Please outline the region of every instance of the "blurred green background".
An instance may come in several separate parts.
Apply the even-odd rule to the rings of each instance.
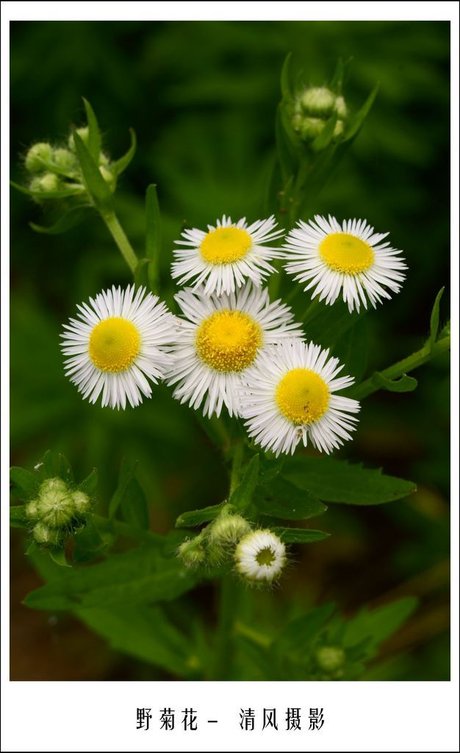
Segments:
[[[280,96],[279,73],[286,54],[291,50],[307,84],[322,85],[331,77],[338,57],[353,59],[344,93],[350,108],[358,108],[378,80],[379,96],[361,134],[318,199],[315,209],[343,218],[364,217],[381,232],[389,230],[392,244],[404,250],[410,271],[401,294],[369,316],[369,370],[384,367],[422,346],[436,292],[447,285],[440,313],[443,324],[449,316],[449,23],[429,22],[14,22],[11,27],[11,157],[13,181],[25,181],[21,158],[34,141],[66,142],[70,125],[83,125],[82,95],[90,100],[98,116],[107,152],[116,158],[128,147],[128,126],[136,130],[139,146],[135,159],[120,181],[117,197],[118,214],[136,250],[142,251],[144,227],[143,206],[146,185],[157,182],[164,223],[163,283],[166,297],[174,290],[168,275],[173,243],[185,222],[200,228],[225,213],[252,221],[263,216],[265,189],[274,153],[274,117]],[[46,222],[39,207],[15,191],[12,199],[11,312],[11,462],[30,468],[49,447],[65,453],[81,478],[95,465],[100,472],[99,500],[103,508],[115,486],[121,457],[139,459],[139,478],[150,499],[152,529],[168,531],[180,511],[219,502],[226,493],[226,469],[201,430],[193,412],[171,399],[169,388],[159,387],[140,408],[120,413],[89,406],[64,377],[58,339],[63,321],[75,313],[75,306],[107,285],[130,282],[127,269],[96,214],[74,231],[55,237],[34,234],[28,222]],[[296,563],[277,592],[257,595],[261,614],[274,615],[282,602],[285,610],[333,599],[344,613],[402,595],[418,595],[421,607],[407,625],[386,645],[365,679],[447,679],[449,675],[449,414],[448,357],[421,369],[417,391],[408,395],[378,393],[365,401],[356,438],[340,455],[415,481],[419,492],[409,499],[376,508],[330,508],[323,524],[334,534],[327,542],[296,549]],[[19,604],[24,595],[39,582],[23,555],[24,541],[18,531],[13,535],[12,679],[140,679],[165,675],[112,651],[72,618],[32,612]],[[209,584],[188,597],[214,620],[214,592]]]

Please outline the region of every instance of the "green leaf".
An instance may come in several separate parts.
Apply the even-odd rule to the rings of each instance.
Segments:
[[[366,317],[362,317],[357,319],[351,327],[346,331],[338,342],[334,345],[333,354],[335,357],[339,358],[340,362],[346,364],[346,373],[352,376],[357,380],[361,380],[367,368],[368,354],[368,321]]]
[[[38,475],[23,468],[13,466],[10,470],[10,481],[13,493],[20,498],[30,499],[38,493],[40,482]]]
[[[430,320],[430,330],[429,341],[430,348],[433,346],[437,339],[439,327],[440,313],[440,303],[445,289],[443,286],[439,291],[436,297],[432,310]]]
[[[275,133],[277,149],[277,154],[281,171],[283,191],[286,191],[288,181],[291,175],[291,180],[296,168],[297,160],[296,150],[293,143],[293,135],[290,130],[282,105],[280,104],[277,110],[275,124]],[[272,195],[274,188],[278,192],[280,188],[280,184],[275,184],[272,189]]]
[[[29,527],[30,521],[27,516],[25,511],[26,507],[27,506],[23,505],[18,506],[10,506],[10,526],[14,528],[25,528]]]
[[[374,87],[367,99],[359,111],[355,115],[351,117],[344,136],[344,141],[348,142],[352,141],[356,137],[371,109],[378,92],[380,84],[378,82]]]
[[[121,607],[125,609],[135,605],[153,603],[159,601],[171,601],[192,588],[197,580],[180,562],[176,557],[165,558],[156,546],[142,546],[121,554],[114,554],[102,563],[68,570],[63,577],[53,580],[28,594],[24,602],[29,607],[38,609],[61,610],[95,607],[101,608],[112,607]]]
[[[365,313],[363,309],[358,312],[350,313],[347,306],[342,301],[337,301],[333,306],[329,306],[323,303],[318,303],[316,311],[308,322],[306,330],[308,335],[309,340],[324,347],[335,349],[335,345],[341,343],[344,337],[357,323]]]
[[[240,483],[233,492],[228,502],[238,510],[241,511],[250,505],[255,490],[259,479],[259,455],[255,454],[247,466]]]
[[[300,487],[309,491],[326,502],[342,503],[360,505],[376,505],[403,498],[416,491],[416,486],[412,482],[382,474],[381,470],[363,468],[359,465],[352,465],[346,461],[323,457],[319,458],[303,456],[297,456],[286,460],[283,475]]]
[[[105,639],[113,649],[162,668],[182,678],[193,675],[199,667],[198,658],[193,655],[188,640],[166,617],[163,611],[158,607],[131,607],[129,611],[122,607],[107,609],[94,608],[88,609],[76,609],[74,614],[93,631]]]
[[[396,631],[407,619],[417,607],[418,601],[416,597],[407,597],[370,611],[365,608],[346,624],[343,640],[345,648],[354,646],[366,640],[366,652],[368,656],[373,654],[378,645]]]
[[[270,530],[281,538],[286,543],[311,543],[322,540],[329,537],[329,533],[318,530],[297,528],[279,527],[270,527]]]
[[[54,477],[58,477],[71,484],[73,483],[73,476],[72,469],[67,459],[63,454],[49,450],[45,454],[39,466],[38,471],[41,478],[44,479]]]
[[[71,567],[71,564],[67,561],[65,551],[62,549],[49,549],[48,551],[50,557],[55,563],[61,567]]]
[[[281,92],[284,99],[292,99],[291,67],[292,59],[292,52],[290,52],[286,55],[281,71],[280,83],[281,87]]]
[[[134,281],[137,287],[144,287],[149,288],[149,272],[150,260],[146,258],[142,258],[138,260],[138,262],[134,274]]]
[[[74,207],[64,214],[52,225],[47,227],[31,222],[29,224],[34,231],[38,233],[53,235],[57,235],[65,232],[81,223],[86,219],[88,207]]]
[[[221,513],[226,502],[222,502],[222,503],[197,510],[185,512],[178,516],[175,525],[177,527],[194,527],[206,522],[214,520]]]
[[[298,520],[311,518],[323,514],[328,508],[314,496],[311,492],[301,489],[286,479],[277,477],[273,479],[266,486],[258,487],[254,496],[253,503],[259,514],[277,518]]]
[[[381,372],[375,372],[372,376],[372,382],[380,388],[392,392],[400,392],[398,393],[410,392],[416,389],[418,383],[416,379],[405,374],[397,379],[389,379]]]
[[[11,186],[22,193],[30,197],[38,200],[45,199],[60,199],[82,194],[82,187],[71,188],[70,186],[64,190],[52,191],[44,192],[46,191],[33,191],[12,181],[11,182]]]
[[[146,231],[145,252],[150,262],[148,269],[148,277],[150,289],[154,292],[157,292],[161,249],[161,218],[156,185],[152,184],[148,186],[146,194]]]
[[[136,150],[136,135],[134,129],[129,129],[131,142],[128,151],[120,158],[112,163],[111,164],[111,168],[117,177],[124,172],[131,162],[135,154]]]
[[[337,94],[342,94],[343,85],[346,72],[346,70],[352,60],[351,57],[344,61],[340,57],[337,62],[336,68],[333,76],[328,87],[332,90]]]
[[[108,514],[110,519],[115,517],[130,482],[134,478],[134,474],[136,469],[137,463],[133,463],[123,458],[120,468],[118,484],[116,489],[110,501]]]
[[[330,144],[334,135],[334,132],[337,121],[337,115],[335,112],[327,121],[321,133],[312,141],[311,146],[312,151],[317,152],[322,151],[327,148]]]
[[[101,138],[100,131],[97,119],[91,104],[84,97],[83,100],[85,108],[88,127],[88,140],[87,144],[89,153],[93,158],[97,165],[98,164],[101,150]]]
[[[82,173],[85,186],[95,205],[101,210],[110,208],[112,204],[112,193],[108,185],[102,176],[99,170],[98,164],[89,151],[85,144],[76,131],[73,134],[76,152]]]
[[[98,479],[98,473],[95,467],[90,473],[83,481],[78,484],[78,489],[89,496],[93,496],[96,491],[97,487]]]
[[[335,609],[334,603],[328,603],[315,608],[310,609],[307,613],[293,620],[287,624],[273,644],[277,651],[282,654],[295,653],[303,654],[308,653],[311,649],[311,645],[317,635],[331,617]]]
[[[122,514],[123,519],[130,525],[135,528],[147,529],[149,526],[149,511],[147,502],[143,491],[135,477],[137,462],[133,463],[124,459],[121,465],[118,485],[109,505],[109,518],[114,518],[119,510]]]

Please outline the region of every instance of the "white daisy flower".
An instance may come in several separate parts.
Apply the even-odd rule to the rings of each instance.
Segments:
[[[173,349],[174,362],[167,376],[168,384],[177,384],[173,397],[197,410],[204,401],[203,413],[209,417],[214,414],[219,416],[224,405],[231,416],[239,414],[239,391],[242,376],[249,367],[253,365],[266,346],[286,337],[302,336],[300,325],[294,323],[291,310],[279,300],[270,303],[267,291],[248,285],[234,293],[217,296],[206,296],[202,290],[185,289],[175,296],[186,319],[179,319],[179,329]]]
[[[100,293],[88,303],[76,306],[79,310],[78,319],[70,319],[62,335],[62,351],[65,356],[65,373],[76,386],[83,397],[94,404],[102,394],[102,407],[125,408],[127,400],[133,408],[142,402],[143,396],[150,397],[152,391],[148,379],[156,383],[164,374],[172,359],[166,348],[175,338],[176,324],[175,318],[158,299],[143,288],[135,289],[134,285],[123,290],[115,287]]]
[[[286,562],[286,551],[285,546],[278,536],[269,530],[255,530],[242,538],[236,547],[234,557],[237,572],[249,580],[261,582],[271,582],[279,576]]]
[[[352,415],[360,410],[359,401],[334,394],[339,390],[353,384],[354,378],[347,376],[337,376],[343,367],[336,358],[329,358],[329,351],[311,343],[306,344],[300,340],[291,340],[266,349],[254,366],[246,371],[241,396],[241,414],[246,421],[248,432],[256,443],[276,454],[293,453],[300,440],[306,447],[308,438],[318,450],[329,453],[351,437],[350,432],[356,428],[357,418]]]
[[[305,290],[313,289],[312,298],[317,296],[327,304],[333,304],[341,294],[351,313],[355,309],[359,311],[361,303],[367,309],[368,299],[374,308],[383,298],[390,299],[392,293],[398,293],[405,278],[404,270],[408,268],[398,250],[391,247],[388,242],[381,243],[388,233],[374,233],[374,229],[363,220],[343,220],[342,225],[331,215],[328,219],[317,214],[312,222],[298,221],[298,227],[291,230],[286,239],[284,249],[288,262],[285,266],[285,270],[301,283],[307,282]]]
[[[204,294],[231,294],[249,279],[257,286],[261,285],[265,277],[276,270],[268,261],[282,257],[281,251],[265,244],[276,239],[283,234],[283,230],[275,230],[276,224],[274,215],[265,220],[259,220],[248,226],[244,217],[235,223],[224,215],[221,220],[217,220],[216,227],[209,225],[207,232],[194,228],[185,230],[182,234],[183,239],[175,242],[187,248],[174,250],[175,260],[172,265],[172,278],[179,278],[180,285],[194,281],[194,287],[204,285]]]

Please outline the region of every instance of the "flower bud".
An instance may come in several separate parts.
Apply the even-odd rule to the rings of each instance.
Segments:
[[[320,668],[329,673],[335,672],[342,667],[345,662],[345,652],[341,647],[335,646],[322,646],[316,652],[316,661]]]
[[[30,190],[34,192],[41,193],[46,193],[58,191],[61,187],[60,181],[57,175],[50,172],[48,172],[41,176],[42,177],[37,177],[32,180],[30,184]]]
[[[31,519],[38,519],[39,515],[39,502],[36,498],[27,504],[25,510],[26,516]]]
[[[79,128],[75,131],[85,144],[88,142],[89,136],[89,130],[88,126]],[[72,132],[68,139],[68,145],[71,150],[75,150],[75,145],[74,136]]]
[[[75,505],[70,492],[67,486],[63,480],[58,478],[52,478],[44,481],[40,488],[38,503],[38,515],[41,522],[52,528],[64,528],[70,523],[76,512]]]
[[[251,530],[250,523],[240,515],[227,515],[223,514],[216,518],[209,528],[208,534],[210,546],[214,545],[227,547],[236,546],[239,540]]]
[[[52,157],[53,164],[58,168],[63,171],[68,172],[72,172],[76,170],[77,166],[75,155],[70,150],[63,148],[57,148],[53,150]]]
[[[43,171],[48,165],[52,158],[52,148],[50,144],[45,142],[40,142],[32,146],[29,150],[25,158],[25,167],[31,173]]]
[[[186,567],[191,568],[189,569],[197,568],[205,562],[206,557],[206,553],[202,543],[202,536],[198,535],[192,539],[185,540],[178,548],[178,555]]]
[[[32,533],[33,537],[37,543],[41,545],[54,547],[59,546],[62,542],[62,534],[60,530],[50,528],[40,521],[34,527]]]
[[[73,503],[75,514],[79,516],[85,515],[89,510],[91,505],[90,498],[84,493],[78,490],[71,494],[71,498]]]
[[[335,110],[340,118],[344,119],[347,115],[347,109],[345,101],[343,97],[344,96],[338,96],[335,101]]]
[[[331,115],[334,109],[336,102],[336,96],[331,90],[325,87],[314,87],[306,89],[301,95],[299,99],[302,108],[305,114],[313,116],[323,116],[327,117]]]

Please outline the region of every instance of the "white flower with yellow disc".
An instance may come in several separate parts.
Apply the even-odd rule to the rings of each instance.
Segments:
[[[235,223],[228,217],[224,215],[221,220],[217,220],[216,227],[209,225],[207,232],[194,228],[185,230],[182,234],[183,240],[176,241],[177,245],[187,247],[174,250],[175,260],[172,265],[172,278],[179,278],[180,285],[192,282],[195,287],[203,285],[205,294],[231,294],[248,280],[259,287],[265,278],[276,269],[268,262],[275,258],[282,258],[280,250],[265,244],[277,239],[284,233],[280,230],[275,230],[276,222],[273,216],[265,220],[259,220],[248,226],[244,217]]]
[[[279,300],[270,304],[267,291],[248,284],[234,294],[218,296],[206,296],[202,290],[185,289],[175,296],[185,318],[179,318],[179,329],[173,349],[174,361],[167,378],[169,383],[177,385],[174,394],[175,398],[197,410],[204,402],[203,413],[209,417],[215,413],[218,417],[225,405],[230,415],[239,415],[239,396],[242,376],[257,360],[266,347],[287,337],[303,336],[300,325],[294,323],[291,310]]]
[[[278,536],[269,530],[256,530],[249,533],[239,541],[234,554],[235,564],[237,572],[247,580],[260,583],[270,583],[279,577],[286,563],[286,549],[284,544]]]
[[[70,319],[69,324],[64,325],[61,348],[65,357],[65,373],[76,386],[83,397],[94,404],[101,395],[102,407],[125,408],[127,401],[133,408],[142,402],[143,396],[150,397],[152,391],[148,379],[155,383],[162,378],[171,362],[168,347],[175,338],[176,319],[157,298],[142,288],[136,290],[134,285],[123,290],[114,286],[77,307],[79,311],[78,319]]]
[[[290,231],[285,241],[285,258],[289,260],[284,269],[300,283],[308,283],[304,289],[312,290],[312,299],[317,296],[327,304],[333,304],[341,294],[350,311],[360,309],[361,303],[366,309],[369,301],[374,308],[383,298],[390,299],[392,293],[398,293],[405,278],[404,271],[407,267],[400,251],[391,247],[388,242],[382,242],[388,233],[375,233],[373,228],[363,220],[343,220],[342,225],[333,217],[327,218],[318,215],[307,223],[300,220],[297,227]]]
[[[247,430],[251,438],[265,449],[274,452],[277,456],[281,453],[293,453],[300,441],[306,447],[309,438],[314,447],[323,452],[329,453],[351,437],[350,432],[356,428],[357,418],[353,415],[361,409],[358,401],[334,393],[353,384],[353,378],[348,376],[337,376],[343,367],[336,358],[329,357],[329,352],[312,343],[305,343],[300,340],[292,340],[268,348],[261,356],[256,365],[245,373],[243,389],[241,395],[241,414],[246,421]]]

